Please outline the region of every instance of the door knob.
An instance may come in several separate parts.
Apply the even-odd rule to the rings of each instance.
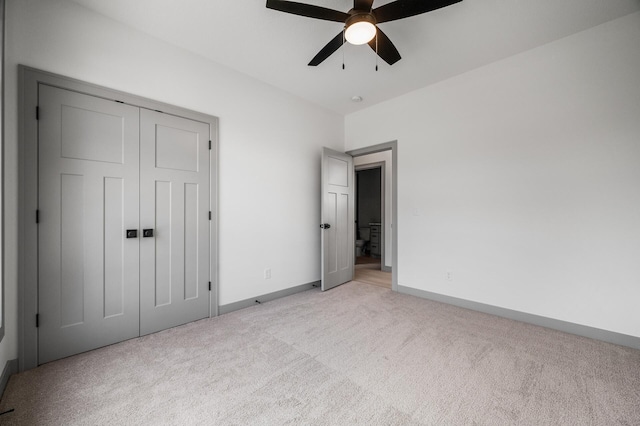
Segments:
[[[328,229],[332,226],[330,224],[326,223],[325,224],[321,224],[320,227],[320,228],[324,229]]]
[[[152,229],[143,229],[143,237],[153,237],[154,233],[154,230]]]
[[[136,238],[138,237],[138,233],[137,229],[129,229],[127,230],[126,231],[126,238]]]

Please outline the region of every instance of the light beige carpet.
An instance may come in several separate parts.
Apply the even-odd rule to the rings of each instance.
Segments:
[[[0,412],[14,407],[15,411],[0,417],[0,423],[28,425],[217,424],[409,425],[414,424],[445,425],[479,424],[486,425],[640,425],[640,351],[596,341],[396,293],[382,288],[353,282],[324,293],[314,290],[54,362],[12,377],[0,405]]]

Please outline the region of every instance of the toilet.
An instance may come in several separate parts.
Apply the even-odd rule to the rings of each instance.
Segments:
[[[358,234],[360,238],[356,240],[356,257],[364,255],[366,248],[370,238],[370,227],[363,227],[358,229]]]

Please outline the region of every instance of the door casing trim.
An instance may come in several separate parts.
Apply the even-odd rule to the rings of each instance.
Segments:
[[[36,109],[38,102],[38,87],[40,83],[105,99],[124,103],[134,106],[153,110],[209,124],[211,145],[210,158],[210,210],[212,214],[210,230],[210,269],[209,273],[212,284],[210,295],[210,316],[218,316],[218,133],[218,118],[213,116],[142,97],[21,65],[19,65],[19,100],[18,117],[19,121],[18,198],[18,363],[19,371],[24,371],[38,366],[36,316],[38,312],[38,262],[37,225],[35,219],[35,213],[38,207],[38,123],[36,119]]]

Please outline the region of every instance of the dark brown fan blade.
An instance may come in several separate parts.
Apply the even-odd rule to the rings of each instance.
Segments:
[[[338,22],[345,22],[349,15],[349,14],[342,12],[322,7],[295,2],[280,0],[267,0],[266,5],[267,8],[279,11],[302,16],[319,19]]]
[[[373,13],[378,23],[382,23],[413,16],[428,12],[455,4],[463,0],[397,0],[397,1],[383,5],[373,10]]]
[[[311,66],[317,66],[330,56],[337,50],[341,47],[344,41],[343,36],[343,32],[340,32],[337,36],[332,39],[328,44],[324,46],[321,50],[311,61],[308,65]]]
[[[371,48],[376,52],[376,37],[377,39],[377,55],[390,65],[392,65],[401,59],[401,57],[398,51],[387,35],[378,28],[377,29],[377,35],[368,43]]]
[[[370,12],[372,7],[373,1],[374,0],[354,0],[354,6],[353,8],[358,11],[361,11]]]

